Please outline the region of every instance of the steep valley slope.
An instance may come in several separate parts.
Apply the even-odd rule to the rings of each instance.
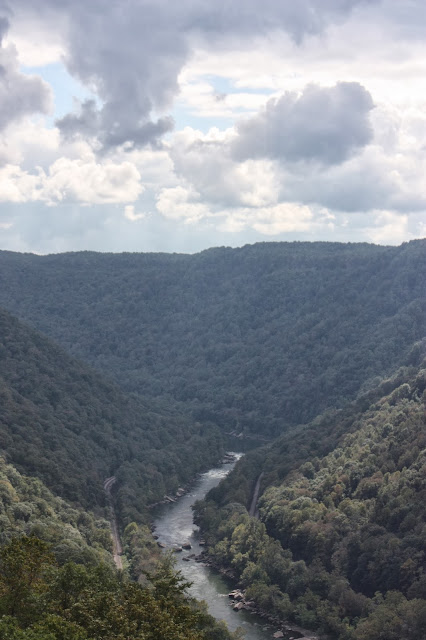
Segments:
[[[127,394],[82,363],[67,355],[62,349],[40,334],[22,324],[8,313],[0,310],[0,402],[0,452],[22,472],[39,478],[58,495],[79,505],[91,509],[107,505],[102,483],[108,476],[117,476],[114,495],[123,522],[147,520],[147,505],[162,499],[167,491],[174,492],[183,483],[188,482],[198,471],[215,462],[223,452],[220,432],[212,425],[199,425],[166,404],[160,405]]]
[[[246,600],[253,599],[265,610],[282,619],[289,619],[340,640],[365,640],[376,638],[418,640],[425,637],[426,620],[426,364],[425,359],[419,366],[404,368],[345,410],[329,413],[286,435],[262,450],[247,455],[223,484],[208,495],[206,501],[197,504],[196,516],[208,543],[210,556],[217,565],[231,569],[246,590]],[[259,502],[260,519],[250,517],[248,511],[253,483],[262,471],[262,496]],[[314,436],[317,442],[315,452],[309,445]]]
[[[195,255],[74,253],[45,256],[0,252],[0,304],[62,345],[71,354],[83,360],[127,390],[141,395],[180,402],[195,420],[214,422],[227,431],[275,436],[295,425],[308,421],[329,407],[342,407],[361,391],[400,365],[413,343],[426,335],[426,240],[417,240],[394,248],[362,244],[310,243],[263,243],[238,249],[218,248]]]

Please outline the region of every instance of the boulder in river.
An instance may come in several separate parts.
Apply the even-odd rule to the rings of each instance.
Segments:
[[[188,542],[186,542],[182,544],[182,548],[186,550],[190,550],[192,547],[190,543]]]

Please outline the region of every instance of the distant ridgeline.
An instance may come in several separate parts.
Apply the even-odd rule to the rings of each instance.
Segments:
[[[237,249],[221,248],[208,250],[196,255],[71,253],[46,256],[0,252],[0,304],[53,339],[69,353],[92,365],[127,391],[157,399],[158,405],[180,402],[182,409],[200,423],[213,422],[228,432],[276,436],[292,426],[307,422],[329,407],[342,407],[406,360],[411,345],[426,335],[426,240],[417,240],[395,248],[362,244],[310,243],[263,243]]]

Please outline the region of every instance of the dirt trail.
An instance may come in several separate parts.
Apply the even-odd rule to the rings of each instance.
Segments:
[[[258,496],[259,498],[260,484],[262,479],[264,475],[263,471],[259,476],[256,483],[252,498],[249,514],[252,517],[259,518],[259,512],[257,508]]]
[[[116,477],[112,476],[104,481],[103,487],[108,497],[110,503],[111,515],[111,532],[113,543],[113,556],[117,569],[122,570],[123,566],[121,555],[122,555],[123,551],[119,534],[118,525],[115,511],[112,498],[111,491],[112,487],[116,481]]]

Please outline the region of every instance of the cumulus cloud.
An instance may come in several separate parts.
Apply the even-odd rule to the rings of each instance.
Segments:
[[[35,166],[48,166],[57,159],[59,144],[59,135],[57,129],[44,127],[41,124],[37,119],[25,118],[24,120],[18,121],[14,121],[7,126],[0,136],[0,167],[9,164],[31,169]]]
[[[165,217],[172,220],[181,220],[187,223],[193,223],[211,215],[208,206],[199,201],[199,195],[193,190],[180,186],[176,187],[162,189],[158,197],[156,204],[157,210]]]
[[[300,0],[296,3],[264,0],[260,11],[257,0],[218,0],[214,3],[209,0],[184,0],[172,3],[168,0],[128,0],[125,5],[119,0],[109,2],[78,0],[38,0],[36,10],[31,0],[16,0],[11,10],[15,9],[24,21],[30,15],[33,23],[46,22],[54,30],[62,33],[67,70],[98,97],[99,104],[90,101],[81,105],[80,113],[69,114],[57,122],[64,135],[89,135],[96,138],[103,150],[126,143],[129,147],[137,147],[152,143],[157,145],[159,139],[173,127],[173,121],[167,117],[154,118],[152,113],[168,109],[179,90],[178,75],[190,56],[196,39],[216,44],[220,41],[233,42],[273,30],[284,30],[299,43],[306,34],[320,33],[331,23],[343,19],[354,7],[373,2],[369,0]]]
[[[297,202],[345,211],[355,211],[380,207],[379,202],[389,198],[396,188],[393,174],[383,170],[384,155],[373,146],[361,147],[372,140],[372,130],[368,116],[373,104],[369,93],[357,83],[339,83],[333,88],[309,86],[300,94],[292,93],[273,100],[254,117],[225,132],[211,130],[207,135],[188,128],[173,137],[170,147],[170,153],[177,176],[201,195],[201,199],[219,207],[268,207],[284,202]]]
[[[121,145],[127,145],[127,149],[142,147],[148,144],[156,146],[163,135],[172,130],[174,126],[173,118],[169,117],[160,118],[155,122],[144,122],[132,127],[132,122],[124,122],[120,125],[115,116],[114,110],[106,107],[99,109],[94,100],[87,100],[81,104],[80,114],[68,114],[62,118],[57,120],[56,124],[65,139],[74,139],[79,137],[93,139],[103,151]]]
[[[426,169],[424,157],[422,127],[417,123],[414,136],[409,122],[397,125],[395,117],[391,117],[393,141],[389,152],[389,116],[381,106],[379,124],[373,137],[368,116],[371,105],[369,94],[358,85],[350,85],[356,96],[364,96],[364,119],[358,117],[361,110],[351,105],[358,115],[342,114],[354,127],[355,134],[336,124],[337,116],[351,93],[345,94],[343,101],[336,100],[339,108],[330,112],[330,125],[327,130],[327,115],[318,114],[313,131],[305,111],[299,129],[293,127],[292,132],[306,136],[296,161],[291,157],[269,157],[241,158],[234,152],[241,140],[241,129],[224,131],[212,130],[206,134],[188,128],[174,136],[169,147],[177,177],[181,180],[182,190],[177,193],[195,192],[197,196],[197,216],[192,215],[186,207],[186,200],[181,198],[177,215],[183,219],[200,220],[204,217],[216,217],[216,223],[222,231],[237,233],[249,228],[264,235],[279,235],[285,233],[309,233],[326,229],[330,232],[338,227],[349,229],[362,212],[371,212],[370,219],[378,221],[378,226],[363,226],[364,237],[376,241],[401,234],[404,239],[403,229],[406,214],[426,210],[426,204],[423,175]],[[329,136],[329,144],[317,145],[317,129],[322,142]],[[369,143],[362,147],[358,146],[364,134]],[[253,119],[257,122],[265,116],[262,111]],[[383,217],[377,216],[380,209],[389,212]],[[172,215],[173,203],[169,201],[168,215]],[[344,141],[338,143],[340,128]],[[324,91],[329,101],[330,88]],[[379,226],[385,227],[382,235]],[[271,145],[276,142],[271,135]],[[315,93],[323,90],[317,87]]]
[[[103,223],[105,241],[110,228],[110,250],[118,240],[120,224],[133,242],[137,231],[158,224],[164,238],[171,227],[175,241],[179,227],[192,238],[202,230],[218,230],[214,242],[227,242],[223,232],[247,242],[259,237],[314,237],[347,239],[353,231],[357,238],[385,242],[399,234],[407,238],[425,228],[426,191],[424,187],[426,119],[420,78],[426,57],[423,31],[424,2],[413,0],[407,9],[397,0],[306,0],[282,2],[275,0],[185,0],[110,0],[8,0],[11,28],[1,48],[0,93],[0,201],[23,205],[28,238],[39,228],[41,216],[55,226],[56,248],[61,232],[77,235],[76,226],[68,228],[54,213],[54,204],[73,213],[74,226],[91,216],[97,243]],[[88,90],[91,99],[77,103],[70,114],[60,108],[56,128],[50,121],[28,117],[48,110],[50,91],[40,78],[22,73],[17,62],[28,65],[61,60],[71,75]],[[193,127],[173,133],[172,111],[179,128],[184,121]],[[50,78],[58,94],[63,88],[51,73]],[[217,121],[226,131],[207,128]],[[141,217],[155,207],[160,215]],[[4,204],[7,225],[11,213]],[[346,236],[337,236],[346,224]],[[77,216],[80,204],[87,205]]]
[[[8,165],[0,170],[0,202],[23,203],[33,200],[38,200],[39,175],[31,175],[24,171],[18,166]]]
[[[230,130],[223,133],[212,129],[206,136],[197,131],[187,128],[183,131],[175,135],[170,146],[170,155],[173,161],[176,174],[201,194],[203,198],[219,207],[256,206],[265,206],[276,202],[280,187],[271,162],[264,160],[248,160],[244,162],[235,162],[230,153],[234,132]]]
[[[162,190],[156,202],[157,210],[167,219],[177,221],[181,220],[186,224],[195,224],[203,220],[215,218],[215,224],[220,231],[236,234],[246,230],[253,230],[265,236],[274,236],[285,233],[306,232],[329,224],[335,217],[326,210],[316,210],[296,202],[279,203],[275,205],[256,207],[248,207],[222,208],[213,205],[209,207],[204,203],[200,201],[200,195],[192,189],[188,189],[181,186]]]
[[[48,113],[52,105],[51,92],[49,86],[40,78],[36,76],[28,76],[20,72],[16,48],[12,45],[4,46],[3,41],[10,24],[6,18],[0,16],[0,131],[4,130],[10,123],[21,120],[25,116],[38,112],[43,113]]]
[[[37,174],[27,172],[17,166],[9,165],[0,170],[0,201],[6,201],[20,203],[41,201],[49,205],[70,202],[77,202],[83,204],[105,204],[131,202],[136,200],[143,191],[139,173],[133,164],[126,162],[116,164],[109,162],[102,164],[96,162],[93,158],[77,159],[60,158],[52,164],[47,172],[39,168]]]
[[[65,201],[75,201],[90,204],[102,204],[128,202],[136,200],[143,190],[139,173],[134,165],[128,162],[124,162],[118,165],[110,162],[98,163],[93,160],[60,158],[50,167],[47,175],[42,175],[42,186],[39,198],[50,204]]]
[[[315,161],[325,164],[335,164],[343,162],[353,153],[370,142],[372,138],[372,128],[368,118],[369,113],[373,107],[373,101],[368,91],[358,83],[341,82],[330,88],[308,85],[300,96],[294,92],[287,92],[279,98],[269,100],[264,110],[256,116],[240,123],[237,128],[238,136],[233,145],[233,154],[236,159],[243,159],[261,157],[274,158],[286,161]]]
[[[256,220],[252,225],[255,230],[267,235],[277,235],[278,233],[300,231],[305,231],[309,229],[314,216],[309,207],[299,205],[296,203],[283,203],[266,209],[262,208],[256,213]]]

